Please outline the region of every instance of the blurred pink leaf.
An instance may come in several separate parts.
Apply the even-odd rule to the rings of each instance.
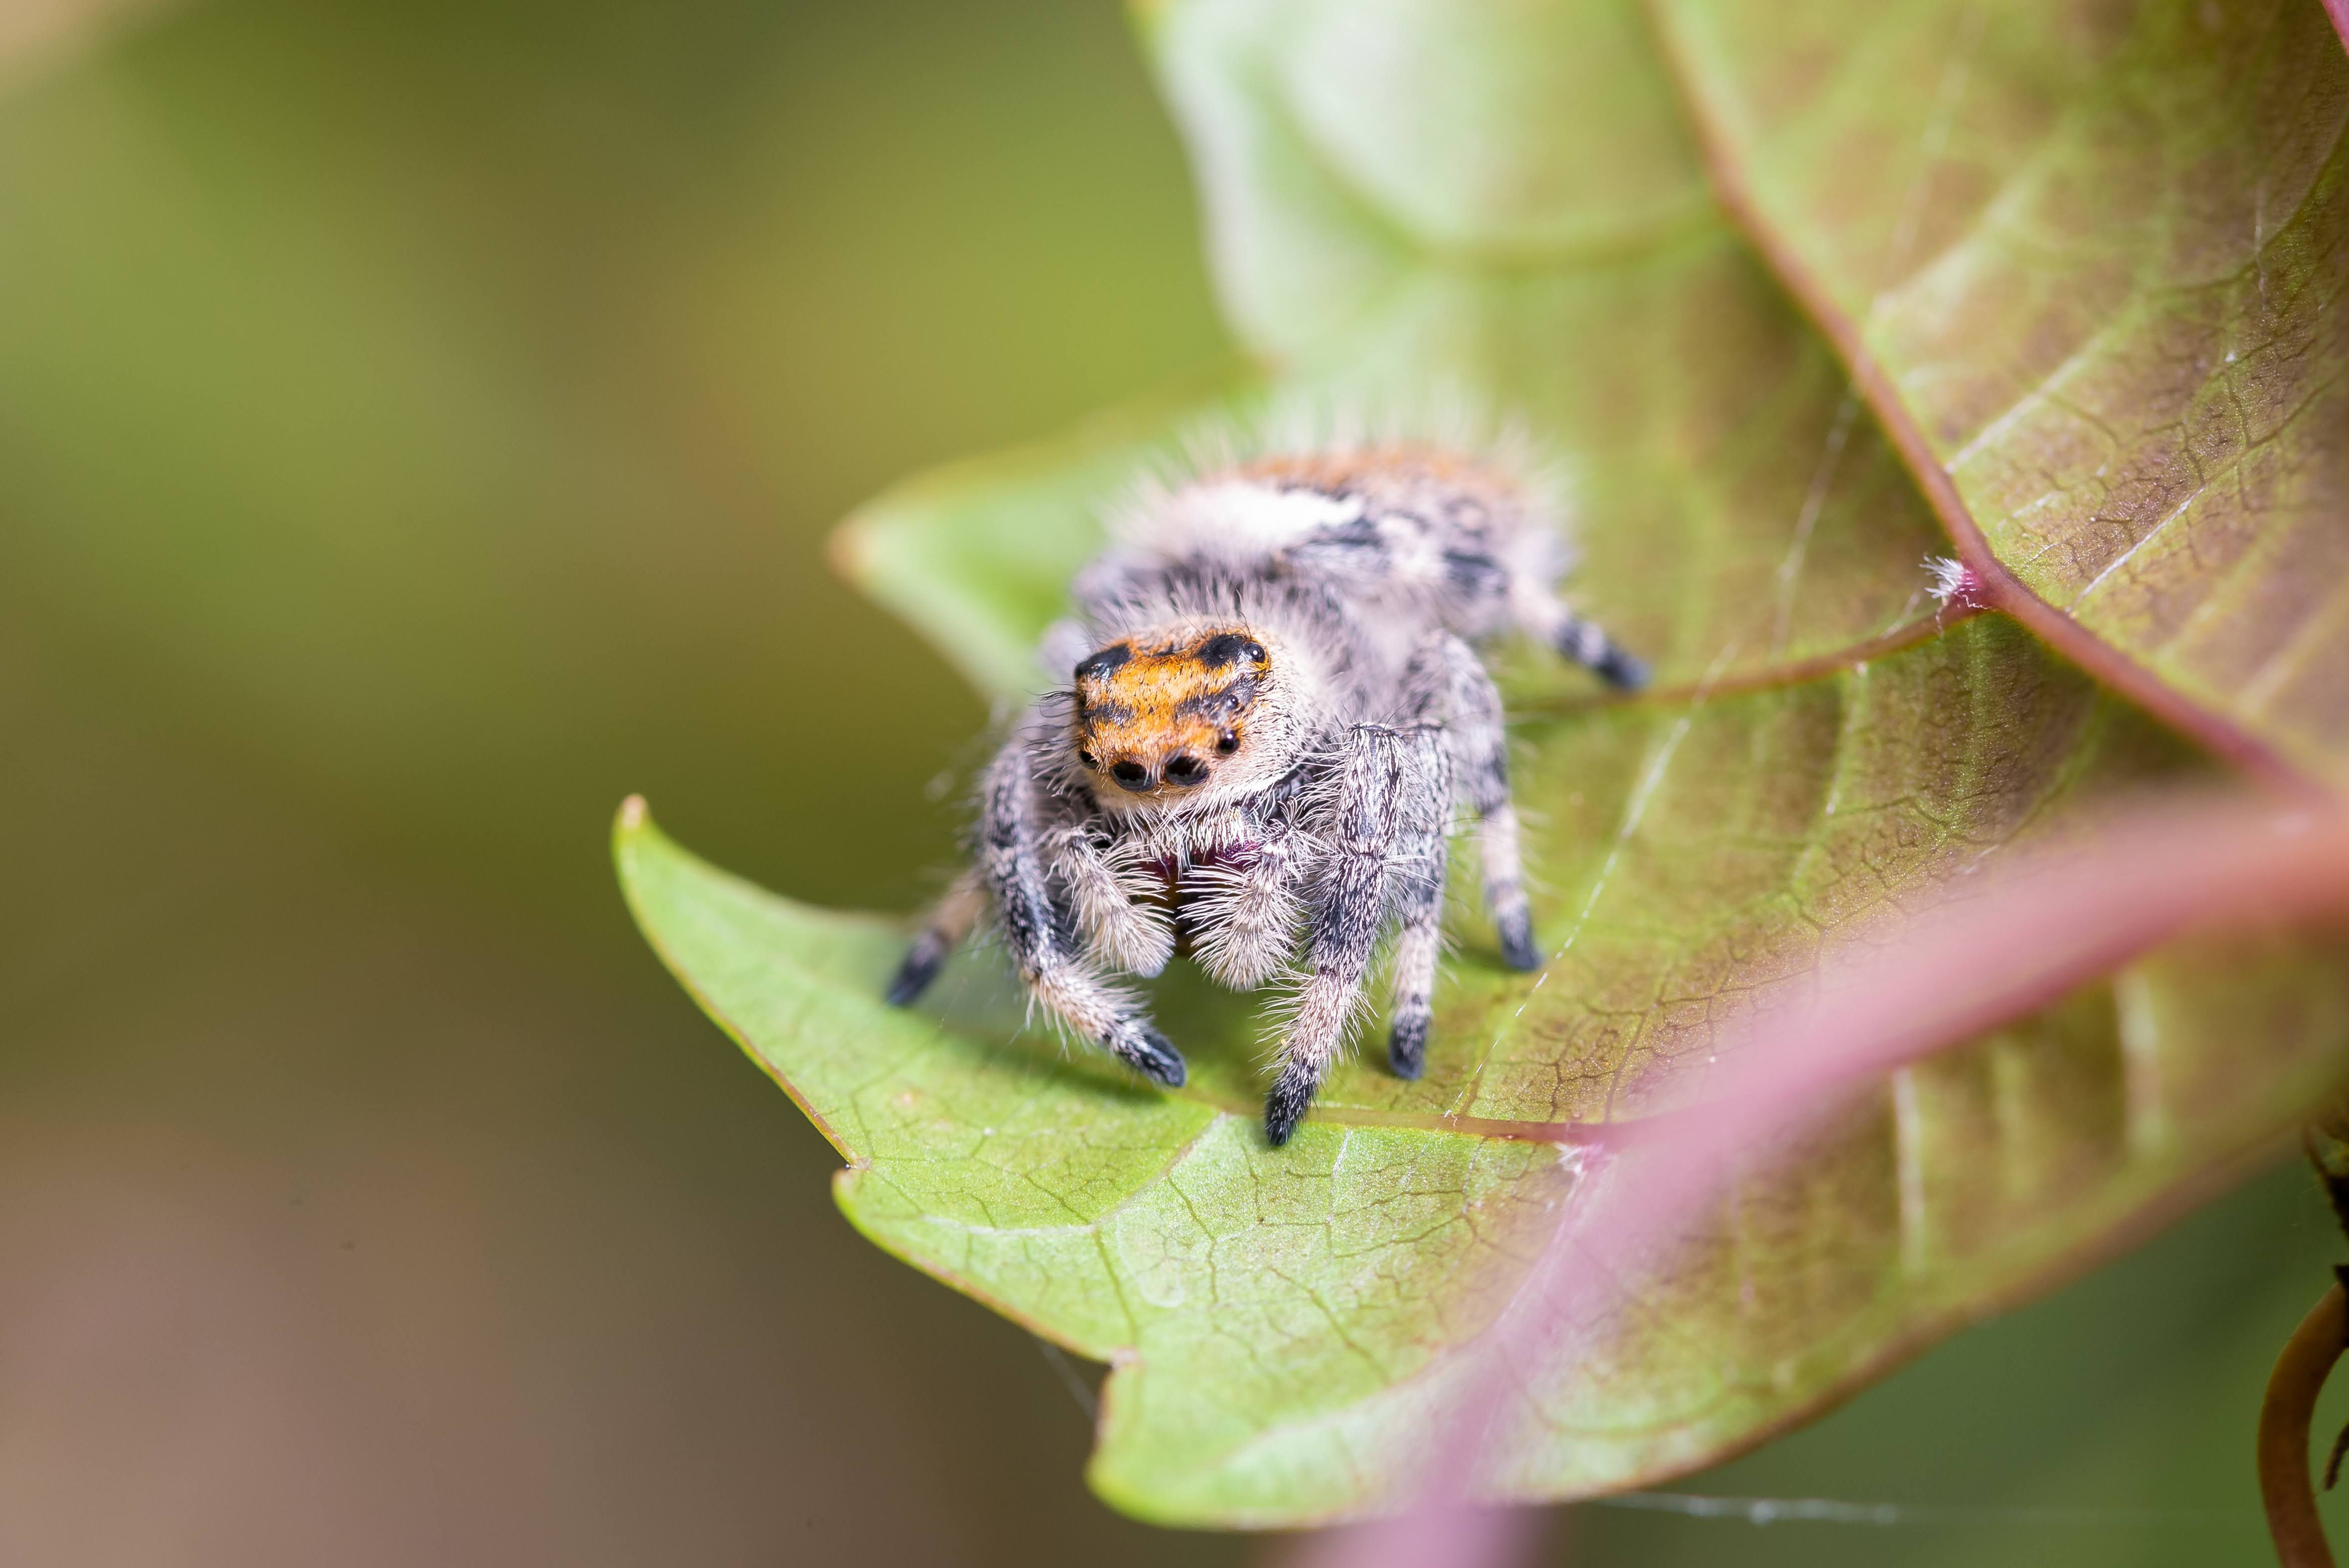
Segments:
[[[2082,980],[2186,935],[2302,923],[2349,913],[2349,810],[2280,811],[2271,803],[2215,799],[2146,806],[2097,827],[2089,838],[2018,854],[1960,893],[1933,903],[1885,940],[1841,951],[1824,966],[1818,994],[1799,1007],[1737,1031],[1711,1068],[1692,1075],[1699,1099],[1650,1136],[1601,1161],[1475,1355],[1479,1363],[1430,1436],[1425,1485],[1410,1514],[1301,1549],[1295,1561],[1361,1568],[1433,1563],[1482,1568],[1516,1562],[1521,1535],[1474,1503],[1516,1449],[1512,1427],[1540,1413],[1524,1400],[1524,1371],[1581,1355],[1603,1355],[1645,1287],[1697,1233],[1739,1168],[1798,1153],[1799,1135],[1859,1084],[2036,1008]]]

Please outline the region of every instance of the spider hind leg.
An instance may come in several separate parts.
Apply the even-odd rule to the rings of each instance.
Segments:
[[[985,892],[975,872],[965,872],[935,907],[894,974],[884,994],[889,1006],[905,1007],[918,1000],[975,924],[984,906]]]

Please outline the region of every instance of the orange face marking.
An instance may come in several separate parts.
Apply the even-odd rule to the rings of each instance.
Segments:
[[[1139,637],[1112,644],[1077,665],[1075,738],[1080,759],[1109,782],[1137,795],[1164,797],[1203,785],[1244,744],[1252,706],[1271,665],[1265,645],[1244,628],[1205,629],[1165,641]]]

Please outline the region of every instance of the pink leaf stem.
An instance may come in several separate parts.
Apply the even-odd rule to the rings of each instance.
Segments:
[[[1511,1425],[1537,1418],[1529,1388],[1544,1373],[1603,1357],[1636,1286],[1707,1211],[1733,1172],[1769,1154],[1868,1079],[2023,1016],[2178,936],[2308,921],[2349,911],[2349,810],[2292,810],[2241,796],[2142,805],[2116,815],[2091,833],[1993,861],[1883,938],[1845,946],[1823,963],[1816,989],[1805,1006],[1725,1027],[1691,1106],[1653,1139],[1617,1151],[1594,1151],[1556,1231],[1430,1413],[1424,1478],[1413,1497],[1393,1499],[1402,1517],[1307,1542],[1293,1561],[1370,1568],[1392,1563],[1493,1568],[1515,1560],[1526,1535],[1475,1500],[1506,1489],[1498,1466]]]

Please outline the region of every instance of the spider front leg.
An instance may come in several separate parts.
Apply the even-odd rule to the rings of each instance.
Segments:
[[[1185,1064],[1168,1040],[1153,1026],[1132,995],[1103,981],[1078,948],[1068,921],[1054,897],[1041,846],[1040,810],[1028,746],[1016,738],[991,765],[984,785],[977,872],[996,907],[1008,948],[1031,995],[1050,1013],[1118,1057],[1165,1087],[1180,1087],[1185,1080]]]
[[[1397,881],[1420,888],[1426,855],[1443,853],[1441,824],[1449,814],[1448,772],[1440,732],[1424,727],[1403,732],[1380,726],[1358,726],[1350,733],[1338,769],[1338,791],[1310,926],[1310,967],[1283,1045],[1281,1064],[1266,1105],[1266,1131],[1273,1145],[1286,1143],[1342,1047],[1361,1006],[1362,987],[1389,912],[1391,889]]]

